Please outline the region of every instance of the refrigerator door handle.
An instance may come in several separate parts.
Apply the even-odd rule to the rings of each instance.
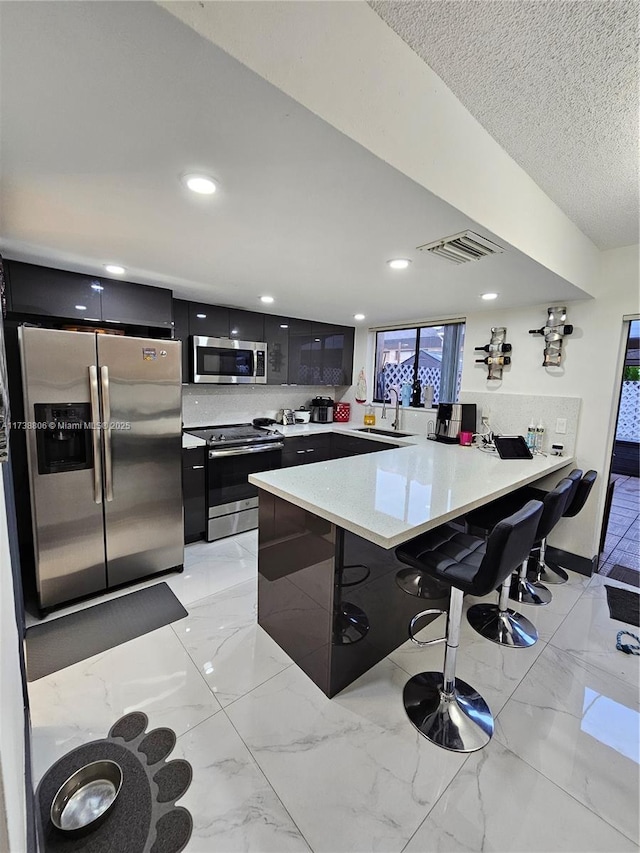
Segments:
[[[105,497],[108,502],[113,501],[112,459],[111,438],[111,415],[109,389],[109,373],[107,365],[101,366],[101,375],[103,419],[104,448],[105,462],[105,471],[104,475],[105,483]]]
[[[99,430],[100,413],[99,404],[98,375],[96,365],[89,365],[89,372],[90,399],[91,411],[91,417],[92,421],[91,428],[93,455],[93,473],[94,501],[97,505],[102,503],[102,472]]]

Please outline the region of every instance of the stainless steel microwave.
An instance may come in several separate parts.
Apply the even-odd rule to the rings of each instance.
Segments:
[[[212,338],[200,336],[192,336],[192,382],[197,383],[222,384],[266,384],[266,365],[267,347],[266,343],[241,341],[229,338]]]

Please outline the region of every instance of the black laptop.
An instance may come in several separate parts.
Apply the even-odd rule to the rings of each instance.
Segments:
[[[532,459],[533,457],[531,452],[527,445],[523,436],[520,435],[516,436],[494,436],[494,443],[497,451],[501,459]]]

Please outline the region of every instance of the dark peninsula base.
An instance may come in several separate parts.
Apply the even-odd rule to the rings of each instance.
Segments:
[[[258,610],[258,623],[280,645],[327,696],[332,697],[407,640],[409,622],[415,614],[430,607],[447,608],[449,598],[426,601],[407,594],[396,585],[395,576],[404,566],[395,557],[394,551],[384,549],[286,501],[261,490],[259,505]]]

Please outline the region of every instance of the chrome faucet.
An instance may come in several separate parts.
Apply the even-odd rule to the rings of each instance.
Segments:
[[[392,429],[398,431],[400,427],[400,422],[399,399],[399,393],[396,387],[392,387],[388,390],[390,394],[392,390],[396,394],[395,411],[395,419],[392,423]]]

